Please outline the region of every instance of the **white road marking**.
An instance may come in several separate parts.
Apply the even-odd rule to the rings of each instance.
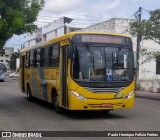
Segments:
[[[160,114],[160,111],[159,110],[151,109],[152,111],[159,112]]]
[[[116,124],[116,123],[111,121],[107,121],[108,124]]]

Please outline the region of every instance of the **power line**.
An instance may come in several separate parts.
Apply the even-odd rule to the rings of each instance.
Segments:
[[[102,19],[92,19],[78,18],[73,18],[73,20],[79,20],[92,21],[102,21]],[[60,18],[61,18],[61,16],[57,17],[47,16],[39,15],[40,18],[45,19],[45,17],[47,18],[57,18],[55,19]],[[51,19],[47,19],[49,20]]]
[[[132,15],[127,18],[126,18],[119,23],[115,25],[117,25],[124,23],[123,22],[129,19],[135,15],[136,14],[132,14]],[[105,30],[105,31],[113,29],[115,27],[110,27],[109,29]]]
[[[57,12],[45,10],[42,11],[44,11],[52,13],[65,14],[70,15],[83,16],[88,17],[99,18],[103,18],[105,17],[101,17],[91,16],[84,15],[74,14],[70,14],[62,12]]]
[[[130,0],[128,0],[128,3],[131,10],[131,13],[133,13],[133,10],[130,3]]]
[[[70,25],[75,24],[80,25],[84,25],[93,24],[90,22],[75,22],[68,24]],[[54,23],[61,24],[59,23],[63,24],[60,22],[54,22],[40,21],[38,20],[33,23],[39,23],[43,24],[43,23],[46,24],[45,23],[49,24],[50,22],[50,24]],[[45,26],[45,25],[44,25],[44,26]]]
[[[19,43],[19,41],[24,42],[18,39],[12,38],[12,40],[18,41]]]
[[[13,43],[8,43],[4,46],[8,45],[6,46],[13,45],[22,45],[24,43],[19,44]]]
[[[143,10],[149,13],[152,11],[147,10],[143,8],[142,7]]]
[[[72,26],[75,25],[82,25],[82,22],[76,22],[82,20],[87,21],[101,21],[102,19],[101,20],[95,19],[94,20],[92,19],[76,18],[75,18],[72,23],[68,24]],[[40,15],[38,16],[42,18],[40,19],[49,20],[51,19],[45,19],[48,18],[61,18],[57,16],[52,17],[54,16],[46,16]],[[128,19],[129,19],[135,15],[135,13],[133,14],[127,18],[123,20],[119,23],[117,25],[121,24]],[[34,23],[38,23],[36,22],[41,23],[51,23],[53,22],[40,21],[38,20]],[[93,23],[91,22],[92,23],[88,22],[84,23],[83,21],[83,26],[87,25],[86,26],[89,24],[97,24],[94,22]],[[58,12],[43,10],[47,12],[61,13],[62,15],[62,12]],[[108,29],[106,30],[110,30],[115,27],[111,27]],[[86,16],[89,17],[95,17],[93,16]],[[72,15],[76,15],[74,14],[69,14]],[[83,15],[78,15],[81,16],[85,16]],[[128,0],[129,4],[130,4],[129,0]],[[59,22],[54,22],[57,23]],[[131,9],[132,11],[132,8]],[[75,21],[76,20],[78,21]]]
[[[148,10],[141,7],[141,9],[149,13],[152,12]],[[140,11],[138,11],[134,14],[138,13],[139,14],[138,12]],[[126,29],[122,32],[123,34]],[[142,13],[142,12],[141,11],[141,13]],[[137,19],[137,16],[136,17]]]
[[[82,21],[76,20],[72,20],[74,21],[69,24],[70,26],[77,25],[82,26],[80,25],[87,26],[91,26],[89,25],[94,24],[98,22],[94,22],[99,20],[97,20],[93,21],[95,20],[92,21],[91,19],[92,22],[87,21],[87,20]],[[34,23],[38,24],[41,23],[39,24],[46,26],[43,24],[47,23],[48,24],[53,24],[51,23],[55,24],[53,23],[58,24],[64,24],[60,21],[57,21],[55,20],[51,22],[52,21],[47,21],[50,19],[44,19],[43,21],[39,20],[35,21]],[[42,19],[44,18],[39,18]]]
[[[52,22],[40,21],[38,20],[33,23],[39,22],[42,23],[52,23]]]
[[[139,14],[141,14],[143,12],[141,11],[141,13],[139,13],[139,10],[137,12],[135,12],[135,14],[134,14],[137,19],[139,17]],[[141,9],[142,9],[148,12],[151,12],[141,7]],[[124,33],[124,31],[128,30],[128,29],[125,29],[122,33]],[[136,15],[137,14],[137,15]]]

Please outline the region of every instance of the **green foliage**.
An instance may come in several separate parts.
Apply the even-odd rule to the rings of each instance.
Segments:
[[[13,53],[11,57],[11,61],[9,63],[11,71],[12,70],[16,70],[16,59],[19,58],[19,52],[14,52],[16,53]]]
[[[141,88],[141,86],[139,82],[136,87],[136,90],[140,90]]]
[[[155,55],[155,59],[160,62],[160,52],[156,57]]]
[[[131,22],[130,25],[130,33],[135,36],[138,34],[142,35],[146,39],[154,40],[156,43],[160,44],[160,9],[156,9],[156,10],[150,12],[150,18],[147,20],[142,20],[141,22],[137,21]]]
[[[143,64],[152,60],[153,60],[157,59],[155,60],[160,61],[160,52],[158,51],[149,51],[146,49],[141,49],[140,52],[140,54],[142,57],[145,56],[145,60],[144,60],[140,63]]]
[[[2,48],[6,41],[14,35],[14,34],[19,35],[27,32],[31,32],[35,30],[38,27],[32,22],[36,21],[39,11],[41,10],[44,5],[44,0],[0,0],[0,49]]]

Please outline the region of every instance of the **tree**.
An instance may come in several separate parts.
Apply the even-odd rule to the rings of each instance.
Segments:
[[[147,40],[148,39],[152,40],[159,44],[160,44],[160,9],[156,9],[156,10],[150,12],[150,16],[148,20],[142,20],[141,22],[137,21],[131,22],[130,25],[130,33],[134,36],[138,34],[142,35],[144,38],[145,39]]]
[[[136,89],[139,82],[139,77],[138,79],[139,71],[139,65],[140,65],[152,60],[156,60],[155,59],[159,61],[160,52],[150,52],[145,49],[143,49],[139,51],[139,48],[142,35],[145,40],[149,39],[152,40],[157,43],[160,44],[160,9],[156,9],[156,10],[150,12],[150,16],[148,20],[142,20],[141,22],[141,10],[142,8],[140,7],[137,14],[140,14],[137,16],[139,16],[138,20],[134,21],[130,23],[130,32],[133,36],[137,36],[137,70],[135,75],[136,83]],[[139,52],[142,57],[145,56],[145,57],[147,59],[143,60],[143,62],[139,63]]]
[[[157,43],[160,44],[160,9],[156,9],[156,10],[150,12],[150,16],[148,20],[136,21],[130,23],[130,33],[134,36],[138,35],[142,35],[146,40],[148,39],[152,40]],[[140,51],[140,55],[142,56],[146,56],[148,58],[141,63],[142,64],[149,61],[153,59],[157,59],[157,57],[160,58],[157,56],[160,56],[160,52],[150,52],[145,49],[143,49]]]
[[[10,69],[12,70],[16,70],[16,59],[19,58],[19,52],[14,52],[11,57],[11,60],[9,61]]]
[[[142,61],[139,65],[146,63],[152,60],[153,60],[157,59],[155,60],[160,61],[160,52],[156,51],[153,51],[151,52],[146,49],[141,49],[140,52],[141,57],[145,56],[145,59],[143,60]]]
[[[44,0],[0,0],[0,50],[4,46],[6,41],[11,38],[14,34],[19,35],[23,34],[23,33],[35,31],[34,30],[38,27],[32,22],[36,21],[39,11],[41,10],[44,5]]]

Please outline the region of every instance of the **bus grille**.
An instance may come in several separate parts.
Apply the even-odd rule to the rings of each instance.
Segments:
[[[107,93],[105,92],[113,93],[117,93],[124,89],[125,87],[111,88],[96,88],[88,87],[84,87],[85,89],[90,91],[94,93]]]

